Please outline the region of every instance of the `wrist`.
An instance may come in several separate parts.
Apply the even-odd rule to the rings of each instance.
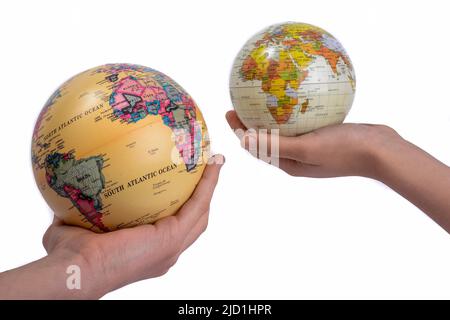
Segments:
[[[65,250],[58,250],[47,256],[50,264],[58,266],[58,272],[62,273],[62,278],[64,282],[64,287],[67,293],[62,295],[76,299],[97,299],[109,292],[102,270],[100,270],[100,266],[91,259],[82,253],[76,252],[72,252]]]
[[[383,182],[387,164],[392,156],[394,154],[400,150],[405,141],[395,130],[387,126],[381,125],[370,125],[368,129],[368,136],[364,138],[368,141],[364,145],[364,152],[366,159],[364,159],[367,164],[367,167],[365,171],[364,176]]]

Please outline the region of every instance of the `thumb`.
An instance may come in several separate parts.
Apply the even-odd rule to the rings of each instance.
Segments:
[[[218,181],[220,171],[226,159],[221,155],[215,155],[209,160],[201,178],[189,200],[187,201],[176,215],[183,230],[187,234],[195,225],[202,215],[208,211],[213,194]]]

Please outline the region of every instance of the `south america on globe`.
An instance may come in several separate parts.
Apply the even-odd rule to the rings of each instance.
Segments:
[[[230,93],[232,102],[239,118],[247,128],[279,129],[279,135],[293,136],[305,133],[327,125],[342,123],[350,109],[354,98],[356,81],[353,67],[349,57],[340,42],[328,32],[318,27],[306,23],[288,22],[269,26],[247,41],[234,60],[230,78]]]
[[[81,226],[97,232],[103,232],[150,223],[177,212],[193,192],[204,170],[209,151],[209,141],[206,124],[199,109],[189,94],[179,85],[166,75],[151,68],[129,64],[109,64],[87,70],[73,77],[61,85],[48,99],[37,119],[32,138],[32,162],[35,179],[44,198],[55,214],[67,224]]]

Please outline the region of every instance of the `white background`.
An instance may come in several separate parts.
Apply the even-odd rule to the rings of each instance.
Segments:
[[[412,205],[378,182],[356,177],[321,180],[291,177],[253,158],[240,148],[237,140],[226,124],[224,114],[231,106],[228,91],[228,76],[234,56],[249,37],[267,25],[290,20],[312,23],[329,31],[342,42],[353,62],[357,78],[357,95],[347,122],[385,123],[444,162],[450,165],[450,78],[449,9],[444,1],[279,1],[104,1],[16,1],[2,1],[0,8],[1,179],[0,271],[15,267],[44,256],[41,238],[50,220],[49,211],[33,180],[30,162],[30,142],[34,122],[41,107],[56,87],[69,77],[90,67],[110,62],[128,62],[150,66],[166,73],[182,85],[194,98],[203,112],[210,130],[214,150],[225,154],[227,159],[212,205],[210,224],[206,233],[180,259],[165,277],[133,284],[109,294],[105,298],[183,299],[213,298],[450,298],[450,236]]]

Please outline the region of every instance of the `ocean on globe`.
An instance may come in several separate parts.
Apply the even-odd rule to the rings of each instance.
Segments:
[[[253,36],[244,46],[235,58],[230,77],[230,93],[233,105],[239,118],[247,128],[279,129],[279,135],[293,136],[305,133],[327,125],[342,123],[351,107],[355,92],[355,73],[350,59],[340,42],[325,30],[305,23],[289,22],[270,26]]]
[[[179,85],[166,75],[151,68],[129,64],[108,64],[91,69],[74,76],[59,87],[51,96],[43,108],[36,122],[32,139],[32,162],[35,179],[43,196],[55,214],[68,224],[88,228],[96,232],[103,232],[150,223],[176,212],[191,195],[199,180],[207,162],[209,143],[206,125],[199,109],[189,94]]]

